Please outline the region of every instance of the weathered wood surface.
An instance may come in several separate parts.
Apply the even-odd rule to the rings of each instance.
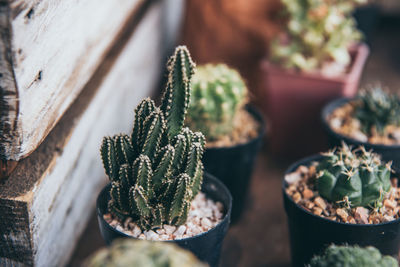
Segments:
[[[107,52],[118,36],[130,17],[145,0],[114,0],[110,1],[88,0],[0,0],[0,159],[9,160],[19,160],[32,152],[45,138],[77,96],[104,58]]]
[[[66,264],[74,247],[90,216],[97,194],[106,181],[99,153],[102,136],[131,131],[134,108],[142,98],[151,94],[158,84],[160,75],[162,57],[161,40],[161,25],[160,21],[161,5],[156,0],[140,12],[143,18],[136,28],[132,37],[123,40],[115,46],[85,88],[46,139],[30,156],[20,161],[17,167],[10,177],[2,182],[0,189],[0,266],[28,265],[41,266],[62,266]],[[127,44],[121,48],[121,43]]]

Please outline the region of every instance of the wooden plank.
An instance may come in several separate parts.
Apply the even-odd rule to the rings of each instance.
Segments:
[[[160,15],[162,6],[154,1],[141,22],[121,53],[113,50],[77,99],[39,148],[28,157],[20,161],[15,170],[0,188],[0,265],[14,263],[39,266],[63,266],[67,261],[93,209],[95,198],[106,180],[99,154],[99,148],[103,136],[130,131],[133,119],[133,109],[143,97],[148,96],[158,84],[162,60]]]
[[[41,143],[82,89],[104,58],[107,52],[116,39],[124,26],[145,0],[115,0],[111,1],[85,0],[72,1],[68,0],[0,0],[0,158],[6,160],[19,160],[29,154]]]

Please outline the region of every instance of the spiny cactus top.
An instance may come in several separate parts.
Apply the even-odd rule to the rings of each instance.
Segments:
[[[384,90],[381,85],[376,85],[366,90],[362,90],[359,94],[360,101],[361,103],[355,106],[355,117],[360,121],[361,125],[361,129],[365,134],[370,134],[373,127],[376,129],[379,134],[383,135],[384,130],[386,125],[391,125],[400,126],[400,100],[398,96],[394,94],[391,94]]]
[[[318,174],[317,187],[320,195],[326,199],[335,202],[343,202],[350,205],[351,207],[364,206],[378,207],[382,206],[383,197],[391,189],[391,184],[390,180],[391,172],[390,163],[386,164],[382,163],[378,155],[367,151],[362,147],[356,150],[353,150],[343,143],[342,147],[324,154],[322,160],[317,167]]]
[[[185,222],[193,199],[201,188],[203,173],[203,166],[201,160],[205,142],[204,136],[199,132],[193,132],[187,128],[183,128],[185,114],[188,107],[190,95],[190,82],[195,66],[186,47],[181,46],[176,48],[175,52],[168,62],[168,81],[163,97],[161,106],[157,108],[151,99],[145,99],[136,107],[134,126],[131,136],[124,134],[104,138],[101,148],[101,155],[106,173],[111,181],[109,209],[111,213],[121,218],[132,217],[142,229],[149,229],[160,226],[166,223],[178,225]]]
[[[334,62],[337,69],[340,66],[342,70],[351,63],[351,57],[349,51],[349,46],[361,39],[361,33],[357,30],[355,21],[352,15],[355,5],[367,2],[366,0],[304,0],[300,1],[296,0],[282,0],[288,19],[285,29],[286,35],[284,40],[275,40],[271,46],[271,59],[286,68],[292,68],[299,69],[303,71],[316,71],[321,69],[325,63]]]
[[[341,246],[331,245],[326,249],[322,255],[318,255],[313,257],[308,267],[331,267],[333,266],[350,267],[399,267],[396,259],[392,257],[388,256],[383,256],[377,248],[371,247],[361,248],[357,246]]]
[[[246,104],[248,95],[247,88],[240,74],[235,70],[230,68],[224,64],[207,64],[198,67],[192,82],[192,89],[191,100],[188,112],[187,121],[191,128],[203,132],[208,140],[217,140],[220,136],[232,133],[234,125],[234,118],[238,111]]]
[[[190,252],[180,248],[176,245],[163,242],[139,241],[128,239],[120,239],[113,242],[113,244],[108,248],[101,249],[88,259],[85,262],[84,266],[89,267],[115,267],[119,266],[142,267],[205,267],[208,265],[202,263],[192,254]]]

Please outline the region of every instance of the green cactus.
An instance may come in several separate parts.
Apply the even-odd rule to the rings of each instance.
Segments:
[[[246,85],[239,73],[235,70],[230,68],[224,64],[208,64],[198,67],[196,73],[193,78],[192,85],[192,92],[190,104],[188,112],[187,121],[191,128],[200,131],[205,134],[207,140],[216,140],[221,136],[228,134],[233,131],[234,125],[235,117],[239,110],[246,104],[248,94]]]
[[[195,66],[186,47],[181,46],[176,48],[175,52],[168,62],[168,80],[161,107],[156,107],[151,99],[144,99],[135,110],[135,118],[132,136],[121,134],[111,137],[104,137],[101,149],[101,154],[106,174],[110,177],[111,184],[109,208],[110,212],[121,219],[132,217],[142,229],[146,230],[168,224],[179,225],[185,223],[192,201],[201,188],[203,176],[203,166],[201,160],[205,143],[205,139],[201,132],[195,132],[183,127],[185,115],[188,106],[190,95],[190,82]]]
[[[362,147],[356,150],[353,150],[343,143],[342,147],[327,153],[323,153],[323,158],[317,167],[317,171],[318,175],[317,184],[318,191],[321,196],[330,201],[337,202],[344,201],[352,207],[363,206],[367,206],[378,207],[382,206],[383,196],[390,190],[391,186],[390,178],[391,174],[390,163],[386,164],[382,163],[378,155],[367,151]]]
[[[390,256],[383,256],[377,248],[371,247],[361,248],[357,246],[342,246],[330,245],[323,253],[322,255],[317,255],[313,257],[308,267],[375,267],[399,267],[396,259]]]
[[[274,40],[271,44],[270,48],[271,60],[279,64],[285,68],[301,70],[307,72],[321,71],[325,63],[333,63],[343,71],[351,62],[351,56],[349,50],[350,46],[361,39],[363,35],[356,29],[356,22],[352,16],[352,13],[357,5],[368,2],[366,0],[282,0],[283,7],[287,18],[287,23],[284,30],[285,34]]]
[[[86,260],[84,266],[89,267],[124,267],[128,266],[133,267],[166,267],[206,267],[207,265],[199,261],[193,254],[188,251],[184,250],[176,245],[163,242],[138,241],[131,239],[120,239],[113,242],[109,248],[104,248],[98,251]]]
[[[360,91],[359,95],[360,103],[355,106],[355,117],[360,121],[361,125],[361,130],[367,134],[371,134],[371,131],[374,127],[380,135],[384,135],[385,126],[390,125],[400,126],[400,100],[398,96],[394,94],[391,94],[384,90],[381,85],[376,85],[364,90]]]

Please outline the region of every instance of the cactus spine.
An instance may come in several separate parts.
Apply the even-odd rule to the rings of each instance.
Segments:
[[[205,137],[199,132],[193,132],[189,129],[183,127],[186,111],[188,107],[190,95],[190,82],[195,66],[186,47],[181,46],[176,48],[175,52],[168,62],[168,81],[163,97],[161,106],[157,108],[151,99],[147,98],[140,103],[135,110],[135,117],[133,130],[131,136],[121,134],[111,137],[104,137],[101,149],[101,155],[106,173],[109,177],[111,182],[109,209],[111,213],[122,219],[129,216],[136,220],[139,226],[146,230],[160,226],[166,223],[178,225],[185,223],[190,208],[191,202],[201,188],[203,173],[203,166],[201,160],[205,143]]]
[[[378,207],[382,206],[383,196],[390,190],[391,186],[390,178],[391,172],[390,164],[383,164],[378,155],[367,151],[362,146],[357,150],[353,150],[343,143],[342,147],[335,151],[331,151],[323,154],[323,159],[317,167],[318,174],[317,187],[320,195],[326,199],[335,202],[339,202],[344,201],[352,207],[363,206],[367,206]]]
[[[397,267],[398,265],[397,260],[390,256],[383,256],[377,248],[371,247],[361,248],[357,246],[341,246],[331,245],[326,249],[322,255],[318,255],[313,257],[308,267],[329,267],[333,266],[350,267],[357,267],[361,266],[366,267]]]
[[[390,125],[400,126],[400,100],[396,94],[390,94],[383,89],[381,85],[376,85],[360,92],[359,94],[360,102],[359,104],[355,106],[355,117],[360,121],[361,125],[361,130],[367,134],[371,134],[374,127],[380,135],[384,135],[385,126]]]
[[[234,125],[235,117],[239,110],[246,104],[248,95],[247,88],[240,74],[235,70],[230,68],[224,64],[208,64],[198,67],[193,79],[191,100],[188,112],[187,122],[192,128],[204,133],[208,140],[215,140],[224,135],[228,134],[233,131]]]
[[[130,239],[121,239],[113,242],[110,248],[105,248],[98,251],[88,259],[85,262],[84,266],[89,267],[131,266],[132,267],[162,267],[166,266],[175,267],[206,267],[207,265],[200,262],[194,255],[189,252],[184,250],[173,244],[169,244],[165,242],[138,241]]]

